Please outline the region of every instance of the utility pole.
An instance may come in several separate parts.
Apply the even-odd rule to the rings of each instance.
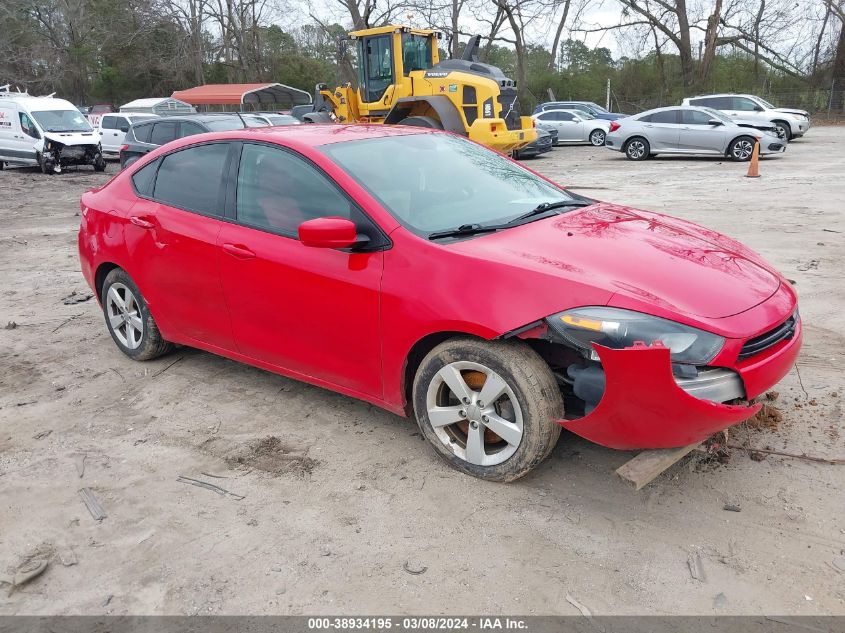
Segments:
[[[606,96],[606,105],[605,107],[607,111],[611,111],[611,82],[610,78],[607,79]]]

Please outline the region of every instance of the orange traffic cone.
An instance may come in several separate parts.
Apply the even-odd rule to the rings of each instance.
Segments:
[[[746,177],[751,178],[755,178],[760,177],[759,170],[759,141],[757,141],[754,146],[748,170]]]

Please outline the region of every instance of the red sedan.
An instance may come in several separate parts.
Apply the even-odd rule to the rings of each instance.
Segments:
[[[747,404],[787,374],[799,352],[802,334],[795,293],[788,282],[756,253],[727,237],[679,219],[584,198],[492,151],[455,135],[420,128],[310,125],[204,134],[167,143],[82,198],[79,248],[83,273],[102,304],[107,327],[120,351],[137,360],[153,359],[182,343],[369,401],[400,415],[413,416],[437,452],[459,470],[491,480],[509,481],[527,473],[551,452],[563,427],[605,446],[622,449],[686,446],[753,415],[760,405]]]

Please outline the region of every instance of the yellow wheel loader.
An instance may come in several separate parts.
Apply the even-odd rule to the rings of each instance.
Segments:
[[[477,53],[481,36],[472,37],[460,59],[440,61],[437,41],[441,36],[440,32],[399,26],[386,26],[351,32],[350,37],[357,45],[359,82],[357,89],[348,84],[329,91],[324,83],[316,86],[313,111],[302,116],[305,123],[341,122],[346,123],[397,124],[442,129],[460,134],[504,153],[510,153],[537,139],[533,118],[519,115],[515,83],[497,67],[478,62]]]

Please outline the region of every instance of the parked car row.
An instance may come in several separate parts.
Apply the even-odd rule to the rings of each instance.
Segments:
[[[622,152],[631,160],[644,160],[658,154],[692,154],[717,155],[740,161],[750,160],[757,143],[761,155],[783,153],[791,139],[803,136],[810,129],[810,114],[804,110],[775,107],[760,97],[743,94],[715,94],[685,98],[680,106],[661,107],[630,116],[612,113],[592,102],[574,101],[554,101],[540,104],[532,115],[539,129],[556,129],[560,143],[589,143]]]

